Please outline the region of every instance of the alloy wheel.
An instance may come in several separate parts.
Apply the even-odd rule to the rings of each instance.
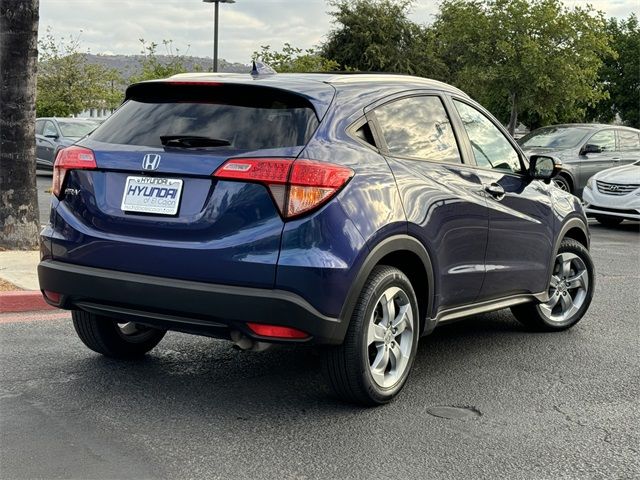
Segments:
[[[554,267],[554,272],[551,278],[549,289],[549,301],[538,306],[540,311],[548,320],[561,323],[566,321],[580,309],[586,300],[589,287],[589,274],[584,261],[577,255],[573,253],[562,253],[556,256]]]
[[[384,388],[391,388],[401,380],[408,367],[414,340],[414,313],[408,296],[401,288],[393,286],[385,290],[377,301],[368,325],[367,346],[370,372],[376,384]]]
[[[567,181],[561,180],[563,179],[557,180],[559,179],[554,179],[553,182],[555,186],[561,190],[565,191],[569,191],[569,188],[566,182]]]

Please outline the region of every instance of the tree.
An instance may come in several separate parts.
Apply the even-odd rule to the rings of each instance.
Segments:
[[[86,55],[80,52],[80,42],[78,37],[67,39],[63,37],[58,41],[49,29],[40,44],[40,56],[37,86],[36,108],[38,116],[68,116],[78,114],[89,108],[115,108],[121,103],[123,96],[123,80],[120,74],[114,69],[110,69],[100,65],[89,64],[86,59]]]
[[[267,64],[277,72],[281,73],[290,72],[325,72],[338,70],[338,62],[326,58],[313,48],[303,50],[292,46],[286,42],[281,52],[271,50],[270,46],[262,46],[259,52],[255,51],[252,56],[252,60],[259,60]]]
[[[599,74],[600,81],[604,84],[609,96],[597,104],[595,108],[590,109],[590,117],[603,122],[611,122],[618,114],[626,125],[640,128],[640,29],[637,16],[632,13],[627,19],[617,20],[613,18],[608,20],[606,29],[611,39],[611,45],[614,52],[603,57],[603,65]]]
[[[322,55],[338,62],[342,70],[348,67],[362,71],[391,72],[434,77],[443,76],[444,66],[434,55],[431,47],[432,35],[429,30],[409,20],[408,14],[412,5],[412,0],[332,0],[328,3],[336,10],[331,12],[335,28],[329,32],[327,40],[322,47]]]
[[[161,59],[157,52],[158,44],[154,42],[147,43],[144,39],[138,39],[142,45],[142,51],[143,57],[140,63],[140,72],[131,78],[131,82],[138,82],[147,80],[151,80],[169,77],[176,74],[187,72],[187,57],[180,53],[180,49],[174,47],[172,40],[162,40],[166,53]],[[194,70],[198,71],[202,70],[201,65],[195,65]]]
[[[602,63],[602,57],[612,53],[602,14],[590,7],[566,9],[560,0],[444,0],[433,27],[436,52],[448,69],[446,79],[475,97],[508,124],[509,131],[513,133],[520,115],[532,127],[551,122],[584,120],[587,105],[593,105],[607,96],[603,84],[598,81],[598,71]]]
[[[0,84],[0,246],[4,248],[19,249],[31,249],[37,246],[39,226],[37,200],[35,165],[35,104],[37,53],[37,43],[39,0],[0,0]]]

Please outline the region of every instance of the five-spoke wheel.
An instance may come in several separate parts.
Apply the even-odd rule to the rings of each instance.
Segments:
[[[413,344],[413,310],[407,294],[401,288],[393,286],[384,291],[378,300],[370,319],[368,330],[367,343],[371,374],[375,382],[381,387],[387,388],[392,386],[402,377],[408,366]]]
[[[330,383],[339,397],[349,401],[365,405],[378,405],[388,402],[401,390],[405,383],[415,358],[420,325],[417,301],[412,284],[403,272],[394,267],[379,265],[374,268],[364,286],[353,312],[344,341],[341,345],[328,349],[325,364]]]
[[[516,306],[511,309],[516,318],[526,325],[538,330],[554,331],[566,329],[576,324],[585,314],[591,302],[595,284],[595,270],[589,252],[584,246],[575,240],[567,238],[562,241],[558,252],[556,256],[548,288],[548,301],[541,303],[532,303]]]
[[[578,311],[585,301],[589,287],[589,275],[585,261],[574,253],[566,252],[557,255],[549,289],[549,301],[539,305],[540,312],[551,321],[558,322],[564,322]]]

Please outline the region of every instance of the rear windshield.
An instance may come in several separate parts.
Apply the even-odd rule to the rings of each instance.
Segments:
[[[149,84],[132,87],[134,92],[128,92],[129,99],[106,121],[90,135],[91,139],[106,143],[158,147],[162,147],[161,137],[197,136],[219,140],[226,143],[225,149],[249,150],[301,146],[306,144],[319,124],[313,107],[302,97],[273,89],[260,87],[242,87],[236,86]]]

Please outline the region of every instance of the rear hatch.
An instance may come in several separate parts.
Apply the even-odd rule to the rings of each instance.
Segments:
[[[154,82],[130,87],[124,105],[78,145],[94,153],[95,168],[70,168],[66,173],[55,215],[54,258],[77,264],[122,271],[217,283],[265,287],[273,286],[283,222],[268,188],[260,184],[216,179],[211,175],[229,158],[296,158],[318,126],[319,121],[312,104],[302,95],[274,88],[251,85],[175,82]]]

